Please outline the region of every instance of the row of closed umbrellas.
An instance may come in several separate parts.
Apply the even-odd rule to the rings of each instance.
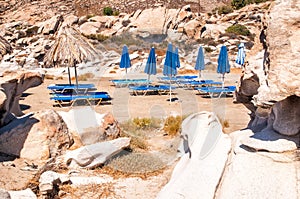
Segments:
[[[170,42],[167,48],[166,54],[163,71],[163,75],[170,77],[177,75],[177,70],[180,66],[180,62],[178,50],[177,46],[174,51],[173,46]],[[224,86],[224,81],[225,73],[230,73],[230,67],[227,50],[226,46],[222,46],[219,54],[217,72],[218,73],[222,74],[222,86]],[[156,48],[152,47],[149,54],[144,71],[148,76],[148,81],[150,81],[150,75],[156,75],[157,71],[156,68],[156,60],[155,49]],[[203,48],[204,47],[200,46],[198,51],[198,55],[196,60],[195,69],[199,71],[199,78],[201,78],[201,71],[205,69],[205,65]],[[127,75],[127,69],[131,67],[131,63],[127,47],[128,46],[124,45],[121,58],[120,64],[120,68],[125,68]],[[244,45],[242,42],[239,47],[236,63],[243,66],[245,59],[245,54]]]

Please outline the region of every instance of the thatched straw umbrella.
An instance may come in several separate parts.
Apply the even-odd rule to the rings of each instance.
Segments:
[[[78,85],[77,72],[76,65],[83,62],[90,61],[94,61],[99,59],[99,54],[95,48],[89,42],[84,36],[82,36],[80,32],[71,26],[67,25],[62,27],[58,33],[57,39],[54,44],[49,50],[46,54],[44,58],[44,67],[52,67],[67,66],[68,68],[69,80],[69,84],[71,84],[70,70],[69,67],[74,67],[75,71],[76,85]]]
[[[10,44],[6,39],[1,36],[0,37],[0,60],[2,60],[3,56],[4,55],[11,52],[12,50],[12,48]]]

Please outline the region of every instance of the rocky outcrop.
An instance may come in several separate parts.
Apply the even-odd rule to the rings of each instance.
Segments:
[[[23,72],[18,73],[14,72],[7,72],[3,74],[4,76],[1,80],[0,86],[1,88],[0,97],[1,95],[0,114],[0,127],[8,123],[13,117],[12,115],[17,116],[19,116],[24,115],[23,114],[20,108],[19,101],[24,91],[28,89],[29,88],[34,87],[40,85],[43,81],[43,75],[39,73],[28,72],[22,73]]]
[[[7,40],[1,36],[0,37],[0,61],[2,60],[3,56],[4,55],[11,52],[12,50],[11,46]]]
[[[29,114],[19,118],[15,119],[5,126],[0,129],[0,151],[4,153],[32,160],[45,160],[51,157],[55,157],[63,152],[73,144],[73,139],[67,128],[66,124],[63,120],[55,111],[51,110],[45,110],[33,114]]]
[[[120,128],[118,122],[111,113],[104,114],[100,114],[90,107],[81,107],[72,109],[68,112],[62,112],[64,111],[59,112],[59,113],[67,125],[69,130],[73,134],[75,143],[74,144],[77,148],[83,145],[87,145],[94,144],[98,142],[106,141],[115,139],[120,136]]]
[[[202,112],[191,115],[182,122],[182,134],[181,132],[182,141],[179,147],[181,154],[183,154],[173,171],[171,178],[167,185],[162,189],[157,198],[163,199],[168,198],[214,198],[215,192],[226,164],[228,154],[231,148],[231,141],[229,137],[222,133],[222,127],[216,116],[214,114],[206,112]]]
[[[299,122],[300,118],[299,100],[300,96],[300,81],[299,77],[300,71],[300,66],[296,58],[300,56],[299,45],[300,36],[298,23],[300,3],[295,1],[286,2],[282,1],[275,1],[271,7],[269,13],[263,21],[260,36],[261,47],[257,44],[255,48],[260,50],[256,54],[252,54],[248,64],[246,64],[243,77],[241,78],[240,87],[237,93],[237,101],[244,103],[252,112],[252,120],[250,127],[254,129],[261,129],[267,126],[272,128],[278,132],[285,135],[294,135],[300,132]]]

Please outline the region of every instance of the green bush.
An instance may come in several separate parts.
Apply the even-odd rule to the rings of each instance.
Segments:
[[[257,4],[269,1],[270,0],[232,0],[231,5],[234,9],[239,9],[249,4],[257,3],[255,4]]]
[[[113,9],[110,7],[104,7],[103,10],[103,14],[107,16],[112,16],[113,14]]]
[[[237,24],[235,24],[229,27],[224,31],[227,33],[232,33],[237,35],[250,36],[251,36],[251,32],[243,25]]]
[[[102,42],[106,40],[107,38],[108,40],[108,36],[107,36],[100,34],[93,34],[89,35],[83,35],[89,39],[96,40],[100,42]]]
[[[249,0],[232,0],[231,5],[234,9],[239,9],[247,5],[248,3],[249,5]]]
[[[228,14],[232,12],[233,12],[233,10],[231,6],[229,6],[225,5],[225,6],[218,7],[213,10],[214,15],[217,11],[218,13],[219,14]]]
[[[204,47],[205,52],[210,53],[214,51],[209,47]]]

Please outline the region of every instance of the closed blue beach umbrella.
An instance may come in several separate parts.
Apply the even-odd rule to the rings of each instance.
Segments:
[[[240,65],[243,65],[245,63],[245,59],[246,55],[245,52],[245,48],[244,43],[241,43],[238,47],[238,54],[236,59],[236,63]]]
[[[205,64],[204,57],[203,48],[201,45],[199,48],[197,57],[195,66],[195,70],[198,70],[199,72],[199,80],[201,77],[201,71],[205,69]]]
[[[170,86],[169,84],[170,90],[170,103],[171,101],[171,79],[173,75],[174,77],[177,73],[176,58],[175,53],[173,51],[173,47],[171,43],[169,43],[168,46],[166,54],[166,56],[163,71],[163,75],[168,76],[169,78]]]
[[[225,73],[230,73],[230,67],[229,63],[228,54],[226,46],[222,46],[220,52],[218,60],[217,74],[218,73],[222,74],[222,88],[224,87],[224,83]]]
[[[176,66],[174,53],[173,51],[173,47],[171,43],[169,43],[168,46],[166,54],[165,63],[164,61],[163,75],[167,76],[171,78],[171,77],[176,75],[177,74],[177,70]]]
[[[146,64],[144,71],[147,75],[148,73],[148,84],[149,86],[150,79],[150,75],[156,75],[157,72],[156,67],[156,60],[155,49],[156,48],[152,47],[149,54]]]
[[[129,55],[127,46],[125,45],[124,44],[122,51],[121,59],[120,64],[120,68],[125,68],[126,72],[126,80],[127,78],[127,68],[130,68],[131,67],[131,63]]]
[[[175,62],[175,66],[178,68],[180,68],[180,64],[179,51],[178,47],[175,48],[174,56]]]

